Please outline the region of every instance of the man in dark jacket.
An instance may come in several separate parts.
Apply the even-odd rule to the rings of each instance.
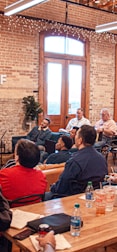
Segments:
[[[45,150],[45,141],[46,139],[50,139],[51,137],[51,130],[49,129],[50,121],[48,118],[46,118],[41,122],[40,126],[36,126],[28,133],[27,138],[28,139],[36,143],[36,146],[37,144],[40,150]]]
[[[69,136],[63,135],[58,139],[58,142],[56,143],[56,147],[55,147],[58,152],[50,154],[47,158],[45,162],[43,163],[52,164],[53,164],[65,162],[70,158],[72,153],[71,154],[70,150],[72,146],[72,140]]]
[[[93,185],[97,188],[99,187],[99,182],[103,180],[106,174],[108,174],[107,163],[105,159],[101,153],[97,152],[93,146],[96,138],[96,130],[91,126],[87,125],[83,125],[77,132],[76,134],[75,141],[76,147],[77,147],[79,151],[78,151],[67,161],[63,172],[60,176],[58,181],[54,184],[51,187],[51,192],[46,193],[45,196],[45,200],[48,200],[52,198],[54,194],[62,195],[66,195],[66,196],[80,193],[84,192],[88,181],[92,181]]]

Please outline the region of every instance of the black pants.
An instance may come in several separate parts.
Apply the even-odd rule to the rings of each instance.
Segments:
[[[1,235],[0,238],[0,252],[11,252],[12,250],[12,243],[6,239],[6,238]]]

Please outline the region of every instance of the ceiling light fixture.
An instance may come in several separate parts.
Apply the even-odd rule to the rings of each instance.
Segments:
[[[9,16],[17,13],[29,8],[41,3],[47,2],[49,0],[22,0],[18,1],[12,4],[5,7],[4,10],[4,15]]]
[[[95,31],[98,33],[110,31],[115,30],[117,29],[117,21],[109,23],[108,23],[96,26]]]

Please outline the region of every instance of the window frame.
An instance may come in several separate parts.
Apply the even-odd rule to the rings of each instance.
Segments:
[[[45,58],[61,59],[65,59],[67,60],[69,59],[73,61],[79,60],[77,61],[84,61],[86,67],[84,72],[85,76],[85,88],[83,88],[83,92],[82,96],[84,101],[83,110],[84,108],[84,113],[87,118],[89,118],[89,102],[90,92],[89,94],[90,86],[90,61],[89,54],[90,56],[89,46],[89,42],[88,40],[84,41],[81,38],[80,41],[84,43],[85,43],[85,56],[77,56],[62,54],[53,53],[49,52],[44,52],[44,38],[48,36],[55,36],[59,34],[56,34],[56,33],[53,35],[52,32],[42,32],[40,33],[39,42],[39,48],[40,46],[39,55],[39,100],[43,108],[43,111],[46,111],[46,108],[44,102],[44,94],[46,93],[45,88],[45,84],[44,86],[45,80],[45,63],[44,65]],[[42,120],[43,115],[41,115],[39,119],[39,121]],[[71,38],[76,39],[78,38],[76,37],[68,36]],[[66,34],[61,34],[61,36],[66,36]],[[45,112],[44,115],[45,116],[46,116]]]

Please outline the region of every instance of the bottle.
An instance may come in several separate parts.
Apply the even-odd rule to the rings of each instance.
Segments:
[[[88,184],[85,191],[86,206],[88,208],[92,208],[93,204],[94,196],[93,190],[94,192],[93,186],[91,181],[88,181]]]
[[[38,232],[40,237],[42,237],[46,235],[50,230],[50,228],[48,224],[40,224],[38,228]]]
[[[80,206],[77,202],[74,206],[73,216],[72,214],[71,219],[70,231],[72,236],[79,236],[80,235],[81,225],[81,221],[80,210]]]

